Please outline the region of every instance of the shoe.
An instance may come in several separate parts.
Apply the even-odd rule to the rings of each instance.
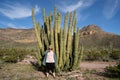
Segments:
[[[53,77],[55,78],[55,73],[53,73]]]
[[[46,77],[50,76],[49,75],[49,73],[46,73]]]

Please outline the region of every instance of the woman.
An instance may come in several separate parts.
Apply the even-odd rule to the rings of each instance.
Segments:
[[[53,71],[52,72],[53,77],[55,77],[55,70],[56,60],[56,56],[54,52],[53,53],[53,49],[51,45],[50,45],[48,49],[48,50],[45,51],[45,56],[43,62],[44,67],[45,66],[46,70],[46,74],[47,78],[49,75],[49,71]]]

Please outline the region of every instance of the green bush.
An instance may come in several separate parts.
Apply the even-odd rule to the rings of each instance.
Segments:
[[[94,49],[90,50],[89,50],[85,52],[84,57],[85,60],[96,61],[94,60],[101,61],[108,61],[109,59],[109,55],[107,51],[105,50],[95,50],[97,49],[93,50]]]
[[[84,55],[83,59],[85,60],[94,61],[105,61],[118,60],[120,59],[120,50],[118,49],[112,49],[112,50],[108,48],[97,48],[99,49],[95,48],[91,48],[93,49],[87,49],[84,51]]]
[[[89,51],[87,55],[88,60],[98,60],[102,57],[99,56],[101,56],[99,52],[97,51]]]
[[[118,63],[114,66],[107,66],[105,69],[105,74],[110,77],[115,78],[119,78],[120,76],[120,62]]]
[[[106,50],[102,50],[100,51],[101,55],[101,60],[104,61],[108,61],[112,59],[110,59],[110,55],[108,51],[109,50],[104,49]]]
[[[111,58],[114,59],[120,59],[120,50],[114,50],[110,55]]]
[[[8,49],[3,48],[1,49],[0,50],[0,60],[4,61],[5,62],[13,62],[14,63],[18,61],[19,60],[20,61],[24,59],[25,55],[30,54],[30,50],[24,49],[20,49],[16,48]]]

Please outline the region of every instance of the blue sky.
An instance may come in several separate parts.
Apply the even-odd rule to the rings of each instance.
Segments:
[[[7,27],[16,28],[20,28],[24,29],[33,28],[32,20],[31,15],[31,10],[33,6],[35,9],[35,14],[37,21],[41,22],[41,24],[43,24],[42,19],[42,9],[44,8],[46,9],[46,13],[47,15],[52,11],[54,10],[54,6],[56,5],[59,12],[60,11],[62,14],[62,20],[66,12],[70,12],[76,10],[77,12],[77,27],[79,27],[81,28],[90,24],[93,24],[98,26],[102,28],[104,31],[113,33],[118,34],[120,35],[120,0],[0,0],[0,28],[9,28]]]

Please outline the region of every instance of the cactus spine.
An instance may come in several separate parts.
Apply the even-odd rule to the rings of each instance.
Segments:
[[[68,13],[65,15],[64,22],[64,26],[62,29],[61,24],[61,17],[62,19],[60,12],[57,12],[57,8],[55,6],[54,9],[54,15],[53,17],[51,12],[49,16],[46,16],[45,9],[43,9],[43,17],[44,25],[41,25],[44,27],[41,27],[40,23],[35,22],[34,9],[32,9],[32,18],[35,31],[35,32],[39,47],[39,55],[36,55],[39,60],[39,62],[38,60],[40,67],[42,63],[41,63],[43,56],[44,50],[46,50],[49,45],[52,45],[56,54],[57,60],[57,68],[59,68],[61,70],[67,70],[71,69],[73,70],[77,69],[82,58],[83,51],[83,47],[79,47],[79,29],[76,29],[76,13],[75,11],[73,16],[71,11],[70,16]],[[52,21],[54,21],[54,25],[52,25]],[[68,18],[69,15],[69,20]]]

